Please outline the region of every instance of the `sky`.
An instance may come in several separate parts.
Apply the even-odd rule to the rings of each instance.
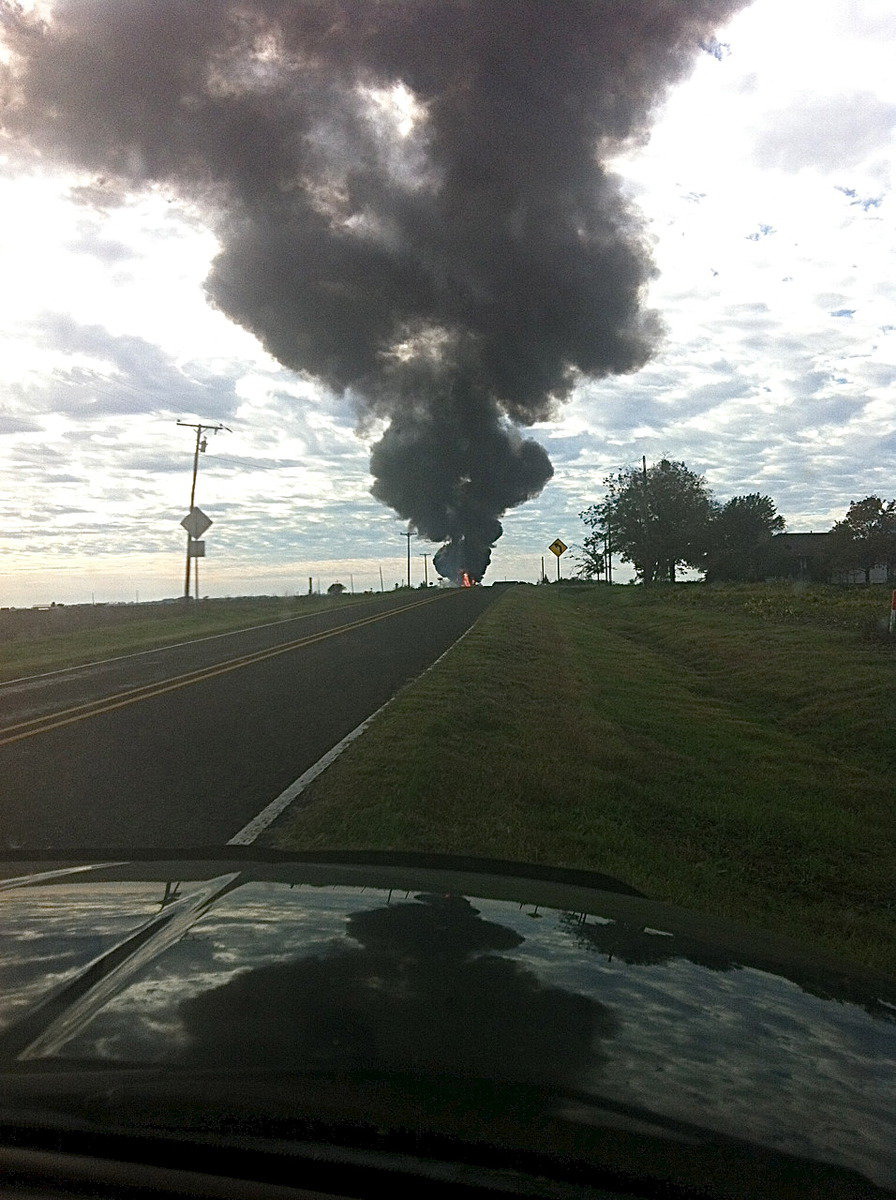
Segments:
[[[822,0],[813,5],[755,0],[695,53],[693,74],[670,93],[645,144],[612,162],[644,216],[656,269],[646,302],[660,314],[664,332],[652,361],[632,375],[581,381],[557,414],[526,431],[548,450],[555,473],[540,496],[508,512],[487,579],[537,579],[550,544],[558,535],[572,548],[561,564],[565,575],[585,531],[577,513],[601,498],[605,476],[628,465],[671,457],[704,474],[717,499],[758,491],[771,496],[792,532],[828,530],[854,499],[896,496],[896,239],[892,182],[896,120],[896,15],[889,3]],[[0,507],[0,605],[150,600],[181,592],[185,536],[178,524],[189,506],[192,434],[176,421],[219,421],[230,428],[211,437],[201,461],[196,502],[213,521],[200,571],[200,592],[209,596],[300,593],[337,580],[359,591],[404,580],[406,523],[370,495],[369,452],[384,426],[368,419],[361,427],[351,401],[278,364],[252,335],[211,305],[203,285],[220,246],[203,213],[159,186],[110,199],[90,176],[4,155],[0,145]],[[414,582],[421,582],[433,543],[412,540]]]

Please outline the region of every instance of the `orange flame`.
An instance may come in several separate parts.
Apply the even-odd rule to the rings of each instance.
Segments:
[[[472,581],[468,573],[464,572],[462,576],[462,587],[472,587]]]

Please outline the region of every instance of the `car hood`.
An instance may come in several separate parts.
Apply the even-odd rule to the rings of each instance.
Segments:
[[[734,1178],[761,1156],[756,1195],[772,1195],[796,1168],[825,1172],[826,1195],[896,1193],[896,990],[893,983],[814,956],[771,936],[738,930],[650,900],[608,880],[572,872],[419,856],[356,854],[266,860],[227,850],[227,857],[0,864],[3,918],[0,934],[0,1102],[74,1105],[87,1079],[118,1079],[102,1096],[127,1098],[128,1121],[140,1123],[151,1109],[189,1126],[200,1105],[251,1120],[299,1120],[311,1110],[336,1127],[371,1125],[516,1146],[522,1127],[550,1129],[550,1144],[568,1160],[598,1159],[615,1167],[654,1156],[675,1179],[711,1161]]]

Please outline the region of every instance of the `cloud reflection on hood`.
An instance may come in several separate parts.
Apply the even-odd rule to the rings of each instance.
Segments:
[[[259,1067],[295,1068],[350,1066],[353,1070],[430,1071],[493,1079],[517,1078],[530,1083],[570,1084],[585,1065],[595,1068],[593,1041],[615,1033],[619,1025],[605,1007],[587,996],[542,983],[532,971],[499,953],[516,949],[524,939],[507,927],[487,920],[463,897],[420,894],[415,901],[350,914],[347,933],[358,945],[332,944],[325,952],[248,971],[215,988],[183,1001],[180,1012],[190,1041],[177,1060],[210,1067],[227,1057],[249,1056]]]

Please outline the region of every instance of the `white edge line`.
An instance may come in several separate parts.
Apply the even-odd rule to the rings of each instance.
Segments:
[[[478,617],[446,650],[417,676],[407,682],[390,698],[328,751],[226,843],[226,845],[249,845],[284,812],[310,784],[334,762],[348,745],[362,735],[370,724],[384,711],[401,692],[427,675],[473,630],[478,622]]]
[[[252,843],[297,797],[302,791],[334,761],[350,743],[358,738],[368,726],[391,702],[391,697],[388,701],[362,722],[327,752],[312,766],[290,785],[250,822],[225,844],[230,845],[244,845]]]
[[[177,649],[207,641],[273,627],[334,611],[338,606],[334,605],[321,609],[315,613],[300,614],[257,625],[252,625],[233,630],[228,630],[176,643],[167,643],[159,646],[95,661],[55,669],[46,672],[0,681],[0,689],[16,684],[24,683],[62,674],[68,674],[133,658]],[[344,607],[363,607],[371,601],[361,601]]]

